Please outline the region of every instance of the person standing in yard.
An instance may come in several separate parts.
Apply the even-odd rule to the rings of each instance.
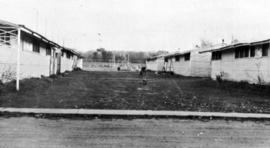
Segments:
[[[147,84],[146,73],[146,67],[144,66],[142,67],[141,68],[140,75],[142,78],[143,85],[146,85]]]

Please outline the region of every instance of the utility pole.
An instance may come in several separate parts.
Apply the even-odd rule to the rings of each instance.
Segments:
[[[98,48],[102,48],[102,34],[100,33],[96,34],[98,35],[98,39],[100,46],[99,44],[100,47]]]
[[[113,67],[116,67],[116,60],[114,52],[113,55]]]
[[[20,26],[17,30],[18,34],[17,32],[17,60],[16,75],[16,90],[19,91],[20,87],[19,88],[20,74],[20,60],[21,46],[21,30]]]
[[[129,54],[128,52],[128,56],[127,61],[129,66],[129,62],[130,61],[129,57],[130,59]]]

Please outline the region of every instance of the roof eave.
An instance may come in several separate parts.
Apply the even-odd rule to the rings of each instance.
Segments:
[[[230,45],[218,48],[216,48],[212,49],[199,52],[200,54],[203,53],[210,52],[223,51],[235,48],[243,46],[248,46],[251,44],[249,43],[237,43],[239,44]]]

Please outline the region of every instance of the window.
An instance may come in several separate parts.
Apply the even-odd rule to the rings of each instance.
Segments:
[[[184,55],[184,57],[185,61],[189,61],[190,59],[190,53],[188,53]]]
[[[40,51],[40,45],[38,41],[34,40],[33,43],[33,52],[35,52],[39,53]]]
[[[222,56],[222,52],[220,51],[215,51],[217,52],[213,52],[212,55],[212,60],[221,60]]]
[[[0,29],[1,38],[0,36],[1,42],[4,42],[5,40],[5,36],[4,31],[1,31]]]
[[[176,56],[175,57],[175,61],[180,61],[180,56],[178,55]]]
[[[235,58],[240,58],[240,50],[236,48],[235,51]]]
[[[62,51],[61,56],[64,57],[64,53],[66,52]]]
[[[168,62],[168,58],[165,58],[165,62]]]
[[[263,44],[262,47],[262,56],[268,56],[269,43],[265,44]]]
[[[46,55],[51,55],[51,49],[49,45],[47,45],[46,48]]]
[[[241,47],[237,47],[235,50],[235,58],[242,58],[249,57],[249,46],[243,46]]]
[[[69,60],[71,56],[70,52],[67,52],[66,56]]]
[[[33,49],[33,41],[30,39],[26,37],[23,38],[21,44],[22,42],[22,47],[24,51],[31,51],[32,53]]]
[[[245,47],[243,48],[244,56],[245,57],[249,57],[249,47]]]
[[[250,57],[255,57],[255,46],[251,46],[250,49]]]

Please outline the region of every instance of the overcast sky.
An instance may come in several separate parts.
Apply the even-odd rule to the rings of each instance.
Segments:
[[[93,50],[99,47],[103,47],[109,50],[128,50],[139,51],[162,50],[174,51],[178,49],[183,50],[191,49],[203,39],[209,40],[214,43],[220,43],[223,38],[226,42],[230,42],[233,37],[243,41],[261,40],[270,38],[270,0],[0,0],[0,19],[20,24],[23,24],[57,42],[62,45],[71,47],[81,51]]]

